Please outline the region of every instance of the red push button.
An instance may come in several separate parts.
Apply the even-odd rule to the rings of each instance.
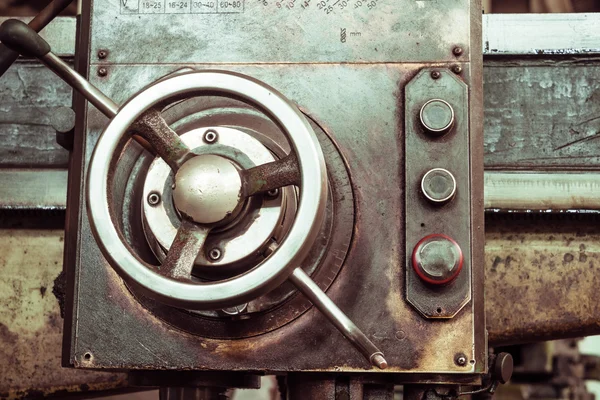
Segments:
[[[462,268],[464,259],[462,251],[458,243],[448,236],[441,234],[433,234],[425,237],[415,246],[412,257],[412,261],[413,267],[418,276],[425,282],[436,285],[442,285],[450,282],[457,277]]]

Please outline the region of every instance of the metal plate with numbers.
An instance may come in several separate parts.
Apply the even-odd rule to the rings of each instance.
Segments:
[[[451,50],[456,45],[467,47],[470,36],[469,16],[471,12],[469,0],[196,0],[95,0],[92,21],[92,54],[104,48],[110,51],[107,61],[113,63],[148,63],[299,62],[321,63],[328,62],[414,62],[457,61]],[[459,58],[468,61],[468,53]]]

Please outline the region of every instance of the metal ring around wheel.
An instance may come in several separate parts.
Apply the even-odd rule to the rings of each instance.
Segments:
[[[173,306],[192,309],[217,309],[241,304],[259,296],[280,285],[304,259],[316,238],[324,216],[327,192],[327,177],[324,159],[317,137],[303,115],[295,105],[274,89],[250,77],[237,73],[211,70],[181,74],[159,81],[136,95],[125,104],[111,121],[100,137],[91,158],[88,177],[87,207],[93,233],[104,255],[112,266],[127,280],[135,284],[147,294],[157,300]],[[243,274],[228,280],[206,283],[184,282],[168,278],[155,272],[154,267],[139,259],[117,229],[112,217],[109,204],[109,172],[112,160],[123,136],[134,121],[145,111],[157,104],[172,98],[216,93],[228,97],[240,98],[259,108],[281,126],[298,158],[302,184],[296,217],[288,234],[276,251],[260,264]]]

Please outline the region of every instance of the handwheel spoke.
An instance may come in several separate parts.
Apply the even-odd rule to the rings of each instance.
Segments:
[[[181,139],[179,135],[171,129],[157,109],[150,109],[141,115],[132,126],[132,130],[148,141],[156,152],[171,168],[175,173],[179,168],[191,155],[191,150]]]
[[[196,259],[204,244],[210,230],[210,228],[198,225],[192,222],[183,219],[181,225],[164,261],[160,268],[160,273],[168,277],[189,279]]]
[[[305,295],[321,313],[328,318],[333,325],[368,359],[371,364],[381,369],[385,369],[388,365],[383,354],[368,338],[336,305],[301,268],[296,268],[290,276],[289,279],[301,293]]]
[[[296,155],[292,153],[279,160],[269,163],[264,164],[245,170],[240,171],[243,187],[243,194],[246,196],[251,196],[255,194],[262,193],[282,187],[290,185],[300,185],[301,179],[298,162]]]

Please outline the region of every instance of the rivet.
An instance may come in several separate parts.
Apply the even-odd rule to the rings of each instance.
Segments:
[[[455,56],[459,56],[463,54],[463,50],[462,47],[458,46],[457,46],[453,48],[453,53]]]
[[[456,74],[461,74],[462,72],[462,67],[459,65],[456,65],[452,66],[452,71]]]
[[[97,71],[98,76],[103,77],[107,76],[108,72],[108,70],[104,67],[99,67]]]
[[[436,80],[440,78],[441,76],[440,72],[438,71],[432,71],[431,74],[432,79]]]
[[[97,54],[98,58],[101,59],[105,59],[108,55],[108,51],[104,50],[99,50]]]

